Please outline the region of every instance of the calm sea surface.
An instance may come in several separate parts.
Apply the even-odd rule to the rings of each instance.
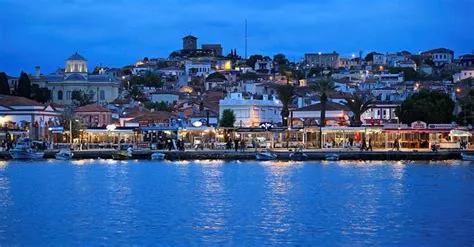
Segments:
[[[53,161],[0,163],[0,246],[20,245],[24,246],[51,245],[224,245],[253,246],[269,245],[368,246],[376,245],[425,246],[474,246],[474,164],[458,161],[434,162],[248,162],[196,161],[187,162],[117,161],[96,160],[67,162]]]

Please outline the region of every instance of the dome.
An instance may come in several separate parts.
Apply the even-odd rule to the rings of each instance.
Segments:
[[[66,79],[66,80],[71,81],[86,81],[86,78],[82,75],[74,73],[74,74],[69,75]]]
[[[83,61],[87,61],[84,57],[80,55],[76,52],[76,53],[70,56],[67,60],[76,60]]]

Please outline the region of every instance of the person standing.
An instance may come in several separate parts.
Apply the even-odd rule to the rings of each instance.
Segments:
[[[367,150],[367,146],[365,137],[363,137],[361,141],[360,151],[365,151]]]
[[[373,151],[372,148],[372,142],[371,137],[369,137],[367,151],[370,151],[368,150]]]
[[[239,141],[240,140],[236,139],[235,138],[234,143],[235,152],[238,152],[239,145]]]

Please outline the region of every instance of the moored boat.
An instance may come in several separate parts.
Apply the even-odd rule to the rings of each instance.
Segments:
[[[277,159],[277,155],[273,152],[269,150],[264,150],[266,151],[258,152],[256,155],[256,159],[259,160],[265,161],[268,160],[275,160]]]
[[[71,160],[73,156],[73,154],[71,150],[69,149],[61,149],[55,156],[56,159],[59,160]]]
[[[132,153],[127,151],[121,150],[114,154],[112,154],[112,159],[117,160],[128,160],[132,158]]]
[[[335,161],[339,160],[339,155],[337,154],[327,154],[325,157],[326,160],[331,161]]]
[[[462,160],[469,161],[474,161],[474,154],[461,153],[461,156]]]
[[[289,154],[289,158],[294,161],[303,161],[308,159],[308,155],[304,153],[301,151],[296,151],[294,152]]]
[[[151,160],[163,160],[165,159],[165,155],[164,153],[156,152],[154,153],[152,153],[151,156]]]
[[[39,159],[43,158],[44,154],[44,152],[35,148],[32,141],[28,138],[20,138],[17,142],[14,148],[10,151],[10,155],[11,155],[13,159]]]

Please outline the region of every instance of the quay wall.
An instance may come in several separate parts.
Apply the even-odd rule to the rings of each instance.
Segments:
[[[306,151],[309,160],[324,160],[327,154],[338,154],[341,160],[438,160],[461,159],[460,151],[423,152],[417,152],[377,151],[366,152],[352,151],[337,151],[333,152],[325,151]],[[171,160],[255,160],[255,156],[256,152],[250,151],[245,152],[223,151],[159,151],[165,153],[166,159]],[[74,151],[74,159],[109,159],[118,151],[112,150],[84,150],[80,151]],[[150,159],[151,153],[157,151],[146,150],[134,152],[133,159]],[[292,152],[282,151],[276,153],[279,160],[289,160],[289,154]],[[45,152],[45,159],[54,159],[54,156],[57,151],[52,150]],[[0,152],[0,159],[7,160],[11,158],[8,152]],[[474,150],[468,153],[474,154]]]

